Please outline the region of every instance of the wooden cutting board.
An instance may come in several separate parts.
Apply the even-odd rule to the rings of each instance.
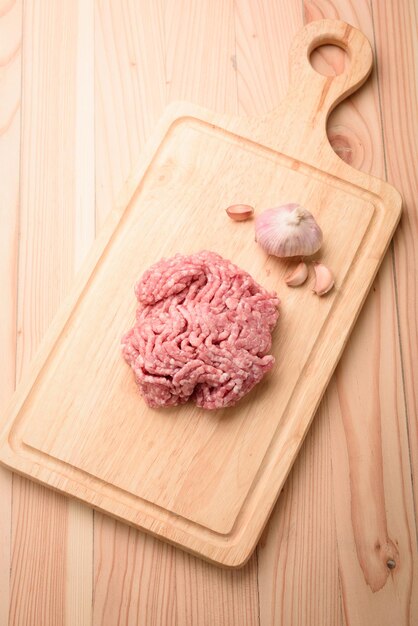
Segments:
[[[0,442],[0,460],[4,465],[214,562],[229,566],[243,565],[251,553],[275,503],[380,264],[400,216],[402,198],[387,183],[354,170],[336,156],[326,138],[326,119],[333,107],[365,81],[372,67],[372,51],[364,34],[342,22],[324,20],[309,24],[296,36],[290,52],[291,78],[288,95],[279,107],[263,118],[249,119],[218,115],[187,103],[171,105],[160,122],[140,164],[126,185],[119,206],[114,209],[69,298],[52,326],[28,378],[17,391],[3,426]],[[189,405],[163,410],[150,410],[140,398],[131,371],[120,355],[120,337],[133,323],[136,304],[132,285],[151,263],[177,252],[190,253],[206,248],[214,250],[250,272],[266,289],[277,290],[282,301],[281,316],[274,337],[275,369],[235,408],[210,412]],[[314,296],[309,286],[289,290],[283,283],[286,263],[268,256],[254,243],[254,222],[236,223],[226,218],[225,207],[238,202],[253,205],[257,211],[289,201],[301,203],[314,213],[325,234],[321,257],[336,273],[336,288],[324,298]],[[327,78],[315,72],[309,63],[310,52],[323,43],[335,43],[347,51],[350,62],[345,74]]]

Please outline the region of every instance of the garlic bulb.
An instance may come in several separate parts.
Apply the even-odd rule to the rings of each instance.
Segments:
[[[302,261],[298,264],[294,270],[285,277],[285,281],[288,286],[294,287],[302,285],[306,280],[308,276],[308,267],[306,263]]]
[[[255,222],[256,240],[268,253],[279,257],[308,256],[318,251],[321,246],[323,238],[322,232],[312,214],[297,203],[290,203],[282,206],[266,210],[257,217]]]
[[[314,291],[317,295],[321,296],[326,294],[333,288],[334,284],[334,276],[331,270],[324,265],[320,263],[314,263],[315,277],[315,282]]]

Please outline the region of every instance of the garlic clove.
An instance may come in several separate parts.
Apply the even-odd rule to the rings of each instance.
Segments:
[[[275,208],[267,209],[257,216],[255,224],[256,236],[256,241],[264,248],[267,253],[280,257],[309,256],[318,251],[322,244],[323,236],[322,231],[312,214],[308,210],[296,203],[290,203]]]
[[[285,281],[288,286],[293,287],[299,286],[303,284],[306,280],[308,276],[308,267],[305,262],[301,261],[294,270],[285,277]]]
[[[227,208],[226,211],[228,215],[232,220],[237,221],[243,221],[248,219],[252,217],[254,213],[254,210],[252,206],[241,204],[232,205]]]
[[[313,291],[320,296],[324,295],[330,291],[333,287],[335,282],[333,273],[330,269],[321,263],[314,263],[315,277],[315,283]]]

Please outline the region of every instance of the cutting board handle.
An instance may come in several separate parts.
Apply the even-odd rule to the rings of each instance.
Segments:
[[[290,49],[290,91],[296,91],[302,90],[307,102],[312,104],[316,113],[321,112],[328,114],[339,102],[357,89],[364,83],[371,71],[373,63],[373,54],[369,41],[361,31],[344,22],[335,20],[320,20],[309,23],[295,36]],[[310,57],[313,51],[320,46],[327,44],[334,44],[347,52],[349,62],[348,66],[341,74],[333,76],[325,76],[316,71],[310,63]]]
[[[373,53],[369,41],[361,31],[342,21],[324,19],[311,22],[298,32],[293,41],[289,52],[290,68],[290,83],[288,92],[283,104],[268,114],[265,120],[270,124],[270,128],[286,126],[288,138],[293,136],[294,142],[300,152],[304,142],[318,146],[327,142],[326,133],[326,121],[329,114],[336,105],[362,85],[370,74],[373,63]],[[322,75],[313,68],[310,61],[310,56],[315,49],[324,44],[333,44],[345,50],[348,56],[348,65],[341,74],[333,76]]]

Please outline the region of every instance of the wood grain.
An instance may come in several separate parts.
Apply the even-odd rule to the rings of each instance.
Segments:
[[[337,541],[335,522],[335,506],[332,479],[332,466],[329,423],[319,412],[316,416],[295,464],[284,487],[267,527],[257,548],[260,604],[260,625],[285,625],[289,624],[343,626],[344,622],[339,584]],[[325,399],[321,406],[326,406]]]
[[[375,523],[368,517],[369,529],[365,524],[357,525],[357,537],[347,544],[350,514],[348,506],[351,487],[353,499],[362,498],[358,485],[368,479],[369,468],[360,465],[357,481],[353,481],[348,489],[342,489],[342,472],[348,474],[350,469],[342,463],[344,446],[351,448],[353,457],[368,458],[370,445],[375,441],[373,427],[366,435],[362,429],[363,452],[358,451],[359,442],[342,430],[336,432],[335,423],[337,390],[333,382],[326,395],[293,471],[286,485],[284,503],[280,497],[264,539],[259,548],[259,568],[260,594],[266,587],[265,602],[261,601],[261,622],[267,624],[334,624],[338,623],[371,624],[413,623],[414,615],[411,604],[410,587],[416,576],[411,569],[405,585],[407,589],[399,601],[394,601],[397,592],[387,586],[374,603],[366,592],[367,587],[348,561],[348,555],[356,554],[355,543],[361,544],[361,550],[368,555],[362,564],[375,576],[387,575],[388,569],[373,561],[367,538],[371,529],[382,529],[386,514],[378,509]],[[332,113],[328,122],[328,135],[336,153],[355,167],[382,176],[384,163],[380,129],[377,78],[375,73],[366,86],[343,103]],[[355,400],[350,396],[351,414],[345,406],[347,422],[362,411],[365,396],[369,395],[371,385],[378,397],[399,409],[402,405],[399,395],[399,368],[394,364],[381,385],[371,383],[369,374],[377,369],[377,359],[366,366],[365,358],[370,335],[380,314],[385,330],[382,334],[383,349],[396,352],[396,324],[392,318],[379,312],[379,307],[366,305],[354,332],[357,339],[355,357],[347,361],[347,356],[355,339],[351,338],[338,370],[341,391],[356,388]],[[316,559],[312,558],[306,566],[306,551],[310,545],[317,547],[320,542],[311,543],[301,540],[302,526],[286,537],[286,521],[293,530],[295,520],[315,519],[323,502],[324,494],[329,494],[325,512],[321,509],[320,524],[329,521],[323,536],[336,537],[340,548],[344,545],[343,557],[339,557],[339,575],[335,577],[335,559],[337,555],[330,540],[319,577],[315,575]],[[345,2],[306,2],[306,19],[339,18],[357,25],[373,40],[373,29],[370,12]],[[391,501],[394,511],[401,504],[394,528],[401,526],[406,559],[414,560],[413,544],[408,545],[414,531],[410,526],[410,496],[406,495],[403,505],[397,501],[397,494],[408,477],[397,474],[397,488],[385,481],[386,499]],[[301,508],[299,489],[302,493],[307,479],[304,475],[300,485],[294,481],[300,477],[299,465],[305,466],[309,458],[307,475],[315,475],[313,511],[289,518],[287,511]],[[393,431],[385,439],[385,445],[394,440],[389,450],[385,450],[386,466],[391,467],[401,448],[405,449],[405,440]],[[321,50],[322,69],[328,65],[332,74],[342,58],[338,50]],[[390,259],[386,259],[380,274],[394,305]],[[322,583],[321,576],[327,579],[323,592],[310,593],[305,602],[300,602],[300,591]],[[305,564],[305,569],[299,570],[296,586],[293,571],[299,562]],[[347,599],[347,585],[355,580],[358,584]],[[364,600],[359,611],[353,593]],[[374,475],[375,484],[383,484],[382,476]],[[386,541],[382,539],[381,558],[385,555]],[[387,354],[385,363],[393,364],[393,357]],[[362,329],[361,340],[357,335],[360,324]],[[368,504],[362,501],[363,510],[367,510]],[[375,414],[374,428],[379,430]],[[344,584],[335,584],[342,576]],[[296,606],[291,606],[293,594]],[[328,456],[330,465],[323,463]],[[329,488],[332,476],[334,485]],[[393,385],[386,384],[393,379]],[[402,413],[399,418],[402,427]]]
[[[98,221],[104,218],[123,182],[140,152],[152,129],[152,124],[132,132],[137,126],[136,115],[124,113],[131,101],[134,111],[145,111],[156,120],[169,99],[192,100],[200,95],[200,104],[223,112],[223,106],[232,112],[237,112],[235,71],[231,59],[235,49],[232,1],[218,4],[222,9],[215,20],[207,20],[207,14],[218,10],[213,3],[196,2],[192,4],[194,21],[183,20],[184,11],[175,10],[178,3],[137,3],[129,5],[129,19],[122,21],[117,15],[113,20],[109,2],[96,3],[96,28],[101,28],[96,37],[96,181]],[[163,600],[174,604],[176,611],[166,624],[189,623],[212,626],[211,616],[218,615],[218,623],[243,624],[241,606],[246,614],[245,623],[249,626],[258,624],[257,574],[254,562],[250,561],[240,573],[231,572],[227,588],[218,568],[204,563],[125,525],[95,514],[95,573],[94,626],[109,626],[115,623],[131,623],[124,607],[137,606],[146,624],[161,612],[161,580],[172,593]],[[148,28],[136,42],[139,63],[145,57],[153,71],[151,80],[143,90],[134,89],[136,82],[144,79],[141,68],[136,65],[129,68],[122,42],[127,41],[129,23],[141,19],[146,12]],[[147,575],[141,585],[141,603],[136,587],[126,583],[129,578],[122,567],[113,575],[115,564],[125,563],[128,535],[136,546],[132,571],[138,571],[143,565],[145,555],[160,553],[160,566],[156,575]],[[106,134],[115,120],[129,129],[108,140],[102,151],[100,147],[100,134]],[[197,38],[202,42],[199,58],[182,44],[183,38]],[[214,62],[213,50],[229,48],[230,52]],[[111,100],[114,106],[101,110],[101,94],[111,94],[104,99],[108,105]],[[118,98],[112,94],[119,88],[119,81],[123,81],[123,90]],[[196,88],[207,70],[209,77]],[[233,80],[224,78],[233,68]],[[107,189],[113,190],[108,198],[102,198]],[[153,566],[147,558],[144,571]],[[119,611],[109,609],[110,605],[120,606]],[[126,164],[119,174],[122,158]],[[231,606],[237,607],[237,614],[231,612]],[[183,10],[189,13],[190,2]],[[115,180],[113,186],[109,187],[109,180]],[[195,25],[195,19],[200,24],[199,30]],[[125,155],[132,155],[128,162]]]
[[[1,165],[0,190],[0,290],[3,295],[0,311],[0,343],[1,355],[0,412],[4,413],[15,386],[16,326],[17,259],[18,237],[20,116],[21,97],[20,93],[21,73],[22,1],[10,2],[5,0],[0,3],[0,161]],[[0,468],[0,558],[0,624],[7,624],[9,604],[9,568],[11,544],[11,493],[12,481],[10,471]]]
[[[93,66],[89,61],[89,54],[93,55],[92,11],[89,19],[89,3],[54,2],[26,2],[23,17],[23,54],[20,231],[18,311],[17,374],[19,379],[29,369],[34,354],[57,308],[66,292],[92,233],[90,216],[94,217],[94,197],[89,189],[84,194],[83,185],[91,175],[93,164],[88,162],[90,148],[88,144],[89,128],[93,107],[91,84]],[[13,536],[11,574],[10,620],[14,624],[84,624],[90,621],[91,607],[92,561],[84,555],[92,552],[92,515],[89,510],[80,523],[79,506],[47,490],[16,477],[13,484]],[[83,54],[83,64],[77,54]]]
[[[328,421],[316,417],[257,549],[260,605],[260,623],[264,625],[283,624],[318,624],[338,626],[342,623],[339,588],[333,496],[331,482],[331,459]],[[294,34],[301,27],[303,17],[300,4],[292,2],[247,2],[237,2],[237,61],[239,81],[238,98],[241,112],[252,115],[265,113],[284,97],[288,82],[287,52]]]
[[[10,624],[24,625],[32,623],[47,624],[63,624],[65,612],[65,596],[66,574],[65,568],[67,521],[67,499],[51,492],[47,489],[15,475],[13,483],[13,545],[11,571]],[[43,533],[38,532],[42,527]]]
[[[399,462],[394,469],[393,458],[401,459],[407,455],[407,443],[401,389],[401,374],[399,362],[399,346],[396,329],[394,280],[390,254],[385,262],[337,371],[336,385],[331,385],[327,395],[330,409],[334,488],[336,504],[336,522],[342,599],[345,619],[353,624],[374,623],[390,624],[397,622],[408,624],[415,623],[417,607],[415,602],[417,578],[417,561],[410,478],[403,463]],[[369,144],[381,148],[367,151],[375,155],[369,169],[383,177],[383,147],[376,121],[379,109],[376,76],[370,85],[375,94],[363,109],[366,123],[356,124],[355,133],[360,137],[370,135]],[[349,15],[347,3],[332,3],[343,19],[360,21],[361,29],[373,38],[372,16],[370,11]],[[308,10],[317,17],[323,16],[322,3],[308,3]],[[389,570],[386,563],[389,559],[406,564],[404,568]],[[345,546],[351,533],[356,556]],[[355,574],[356,569],[362,571],[366,585],[360,583],[360,576]],[[350,484],[343,488],[344,477],[351,476]],[[373,467],[369,461],[371,453],[375,462]],[[352,138],[348,143],[355,146]]]
[[[365,313],[358,321],[347,352],[330,390],[331,441],[333,454],[333,475],[336,504],[336,522],[338,541],[341,591],[346,619],[354,624],[377,623],[390,625],[394,623],[414,624],[417,619],[417,556],[410,477],[406,453],[407,443],[401,388],[393,390],[387,384],[400,370],[398,348],[385,340],[389,328],[396,328],[394,290],[385,289],[386,276],[390,276],[391,264],[388,258],[366,304]],[[361,386],[365,373],[359,374],[358,362],[360,358],[368,375],[369,391],[361,394]],[[395,564],[394,570],[387,567],[390,560]],[[368,354],[363,353],[366,341],[369,348]],[[376,320],[372,328],[369,322],[370,317]]]
[[[400,198],[392,187],[349,168],[331,151],[324,132],[327,110],[367,79],[372,63],[370,46],[363,34],[342,22],[324,20],[308,25],[293,39],[290,50],[291,77],[288,95],[277,109],[260,119],[222,118],[190,104],[171,107],[163,117],[138,169],[133,172],[120,201],[121,223],[98,243],[93,275],[88,264],[69,302],[56,322],[28,381],[17,398],[3,435],[1,459],[13,468],[94,505],[214,562],[237,567],[248,560],[293,461],[399,219]],[[113,347],[134,316],[134,299],[126,288],[156,260],[176,254],[180,237],[186,254],[206,247],[230,258],[270,289],[283,282],[286,266],[272,263],[261,248],[254,249],[251,224],[241,225],[242,237],[234,236],[236,223],[226,221],[222,207],[230,205],[236,189],[256,207],[270,206],[292,191],[294,200],[310,208],[320,221],[326,241],[321,257],[338,277],[337,288],[325,299],[313,298],[310,290],[294,290],[287,297],[273,351],[278,361],[269,382],[236,408],[209,414],[189,404],[172,410],[174,422],[139,401],[137,389]],[[330,79],[314,73],[306,54],[316,42],[335,40],[348,48],[352,65],[346,73]],[[291,353],[293,361],[286,364],[279,355]],[[102,309],[100,323],[96,315],[98,301]],[[205,217],[211,212],[210,228]]]
[[[402,390],[396,344],[397,322],[385,308],[394,306],[394,294],[384,286],[393,279],[390,257],[383,265],[371,299],[360,318],[371,320],[352,336],[357,345],[351,364],[351,383],[345,377],[345,360],[334,379],[282,494],[259,550],[260,614],[261,624],[358,624],[408,625],[417,619],[406,610],[408,594],[413,598],[411,561],[404,557],[410,514],[408,489],[402,488],[402,472],[409,482]],[[216,33],[230,32],[230,2],[223,11],[197,3],[198,15],[184,2],[179,13],[172,2],[169,21],[164,16],[165,3],[140,1],[108,2],[96,1],[95,100],[105,96],[107,101],[96,105],[95,116],[98,175],[96,186],[98,225],[102,223],[152,127],[151,119],[157,119],[168,97],[194,100],[220,111],[225,97],[218,85],[228,84],[232,63],[239,71],[224,105],[228,112],[239,106],[241,113],[264,113],[281,98],[286,81],[286,59],[276,56],[296,19],[302,24],[300,1],[235,3],[236,53],[230,59],[223,51],[209,81],[198,80],[223,46]],[[132,603],[148,621],[164,616],[168,624],[185,623],[258,623],[257,568],[252,559],[243,571],[251,572],[251,581],[234,577],[225,595],[223,572],[123,525],[96,514],[96,556],[103,564],[96,589],[95,624],[100,625],[101,606],[106,594],[107,624],[136,624],[135,611],[126,610]],[[416,366],[413,253],[415,232],[414,167],[416,79],[416,8],[413,1],[401,0],[389,6],[372,3],[389,179],[403,191],[405,215],[394,243],[404,372],[410,435],[410,453],[417,477]],[[336,109],[329,119],[328,134],[336,152],[354,166],[384,176],[383,150],[376,131],[380,124],[376,82],[371,94],[368,85]],[[17,34],[16,7],[21,11],[20,2],[1,4],[0,68],[1,120],[19,91],[15,58],[2,51],[13,48]],[[85,604],[76,577],[70,574],[68,585],[57,584],[53,595],[37,580],[35,590],[38,595],[28,612],[27,585],[17,588],[24,609],[15,617],[38,615],[63,616],[66,593]],[[340,17],[360,27],[372,38],[369,3],[319,0],[305,3],[307,18]],[[380,591],[368,594],[368,582],[381,585],[383,548],[374,553],[368,548],[373,534],[385,537],[387,525],[389,538],[402,536],[401,573],[395,568]],[[13,280],[13,242],[17,213],[7,212],[1,231],[1,279]],[[84,525],[81,506],[66,523],[76,529],[66,539],[68,559],[71,545],[88,560],[88,521]],[[6,493],[1,482],[0,559],[8,553],[10,475],[4,471]],[[159,66],[161,39],[172,18],[175,22],[171,36],[174,80],[172,86]],[[1,164],[10,172],[16,162],[10,156],[19,141],[15,116],[13,126],[0,135]],[[364,413],[362,399],[368,385],[375,390],[373,403],[366,402],[369,427],[363,441],[350,426],[357,413]],[[125,532],[136,540],[135,562],[144,564],[142,582],[138,585],[137,568],[118,568],[127,545]],[[83,236],[84,211],[80,209],[74,218],[74,267],[80,250],[86,250],[90,235]],[[0,624],[7,621],[8,567],[0,571]],[[372,532],[357,518],[354,535],[348,496],[353,489],[357,512],[365,508]],[[14,340],[3,323],[14,325],[10,310],[2,305],[0,333],[14,353]],[[16,171],[1,179],[1,193],[11,194],[11,206],[17,196]],[[342,59],[331,48],[318,55],[323,68],[337,69]],[[338,598],[333,541],[338,535],[343,577]],[[359,457],[362,461],[356,475],[365,482],[365,493],[347,481],[348,472]],[[377,414],[378,401],[388,402],[380,437],[372,435]],[[368,513],[369,479],[380,484],[384,484]],[[36,518],[34,493],[25,502],[28,529]],[[196,58],[182,42],[185,37],[191,42],[209,41]],[[35,581],[37,568],[22,558],[19,564],[22,577],[32,575]],[[153,576],[154,558],[141,559],[145,553],[167,555]],[[8,357],[2,361],[7,380],[13,380],[14,364]],[[381,462],[372,468],[367,467],[370,443]],[[133,64],[120,63],[127,40]],[[97,11],[109,12],[103,35]],[[363,364],[362,341],[369,345],[371,353]],[[44,571],[54,572],[52,551]],[[391,523],[379,512],[383,500]],[[177,611],[165,607],[163,597],[177,606]],[[80,162],[84,148],[80,140],[76,161]],[[250,616],[245,619],[238,611],[244,605]],[[375,334],[374,315],[379,321],[379,337]],[[346,389],[356,388],[355,403]],[[83,59],[77,43],[77,65]],[[91,233],[92,221],[88,215],[87,232]],[[391,363],[378,368],[384,357]],[[108,107],[101,121],[100,107]],[[79,131],[89,127],[76,121]],[[0,387],[7,400],[7,384]],[[120,607],[120,614],[112,610],[113,603]],[[173,575],[184,566],[182,577]],[[197,574],[201,565],[207,576]],[[101,94],[101,78],[107,85]],[[329,492],[330,476],[335,490]],[[204,579],[205,594],[199,593]],[[112,561],[118,574],[112,575]],[[120,20],[121,6],[126,17]],[[52,521],[58,512],[51,510]],[[49,523],[48,513],[41,518]]]
[[[95,4],[95,142],[96,202],[96,224],[99,231],[139,156],[141,149],[162,112],[166,101],[166,89],[164,43],[163,5],[160,0],[153,2],[146,0],[116,2],[107,0],[97,0]]]
[[[382,112],[382,123],[386,149],[386,178],[397,184],[402,191],[404,205],[402,221],[394,243],[394,259],[396,271],[397,304],[399,316],[399,329],[402,348],[402,374],[405,391],[406,410],[409,433],[409,449],[414,480],[416,521],[418,517],[418,366],[418,329],[417,320],[418,282],[417,273],[411,270],[417,262],[416,238],[418,230],[418,206],[417,201],[418,175],[416,166],[418,150],[418,37],[418,10],[416,1],[401,0],[387,5],[373,2],[373,11],[376,37],[378,70]],[[394,52],[402,41],[399,53]]]
[[[98,626],[110,626],[114,624],[198,624],[202,626],[217,624],[245,624],[250,626],[258,624],[257,615],[258,608],[256,560],[252,559],[245,568],[237,571],[222,570],[189,555],[100,514],[95,524],[96,542],[95,547],[96,559],[94,624]],[[136,581],[140,581],[140,586],[135,589]]]
[[[165,0],[164,5],[165,72],[166,92],[165,103],[180,100],[192,102],[221,113],[237,113],[237,85],[235,55],[235,33],[234,2],[227,0],[220,3],[183,0]],[[191,59],[190,50],[194,51]]]
[[[254,116],[263,115],[277,107],[286,94],[289,84],[289,63],[288,58],[290,45],[295,34],[303,25],[301,8],[299,4],[290,0],[279,2],[272,0],[236,0],[234,4],[235,21],[237,85],[238,110],[240,114]]]

